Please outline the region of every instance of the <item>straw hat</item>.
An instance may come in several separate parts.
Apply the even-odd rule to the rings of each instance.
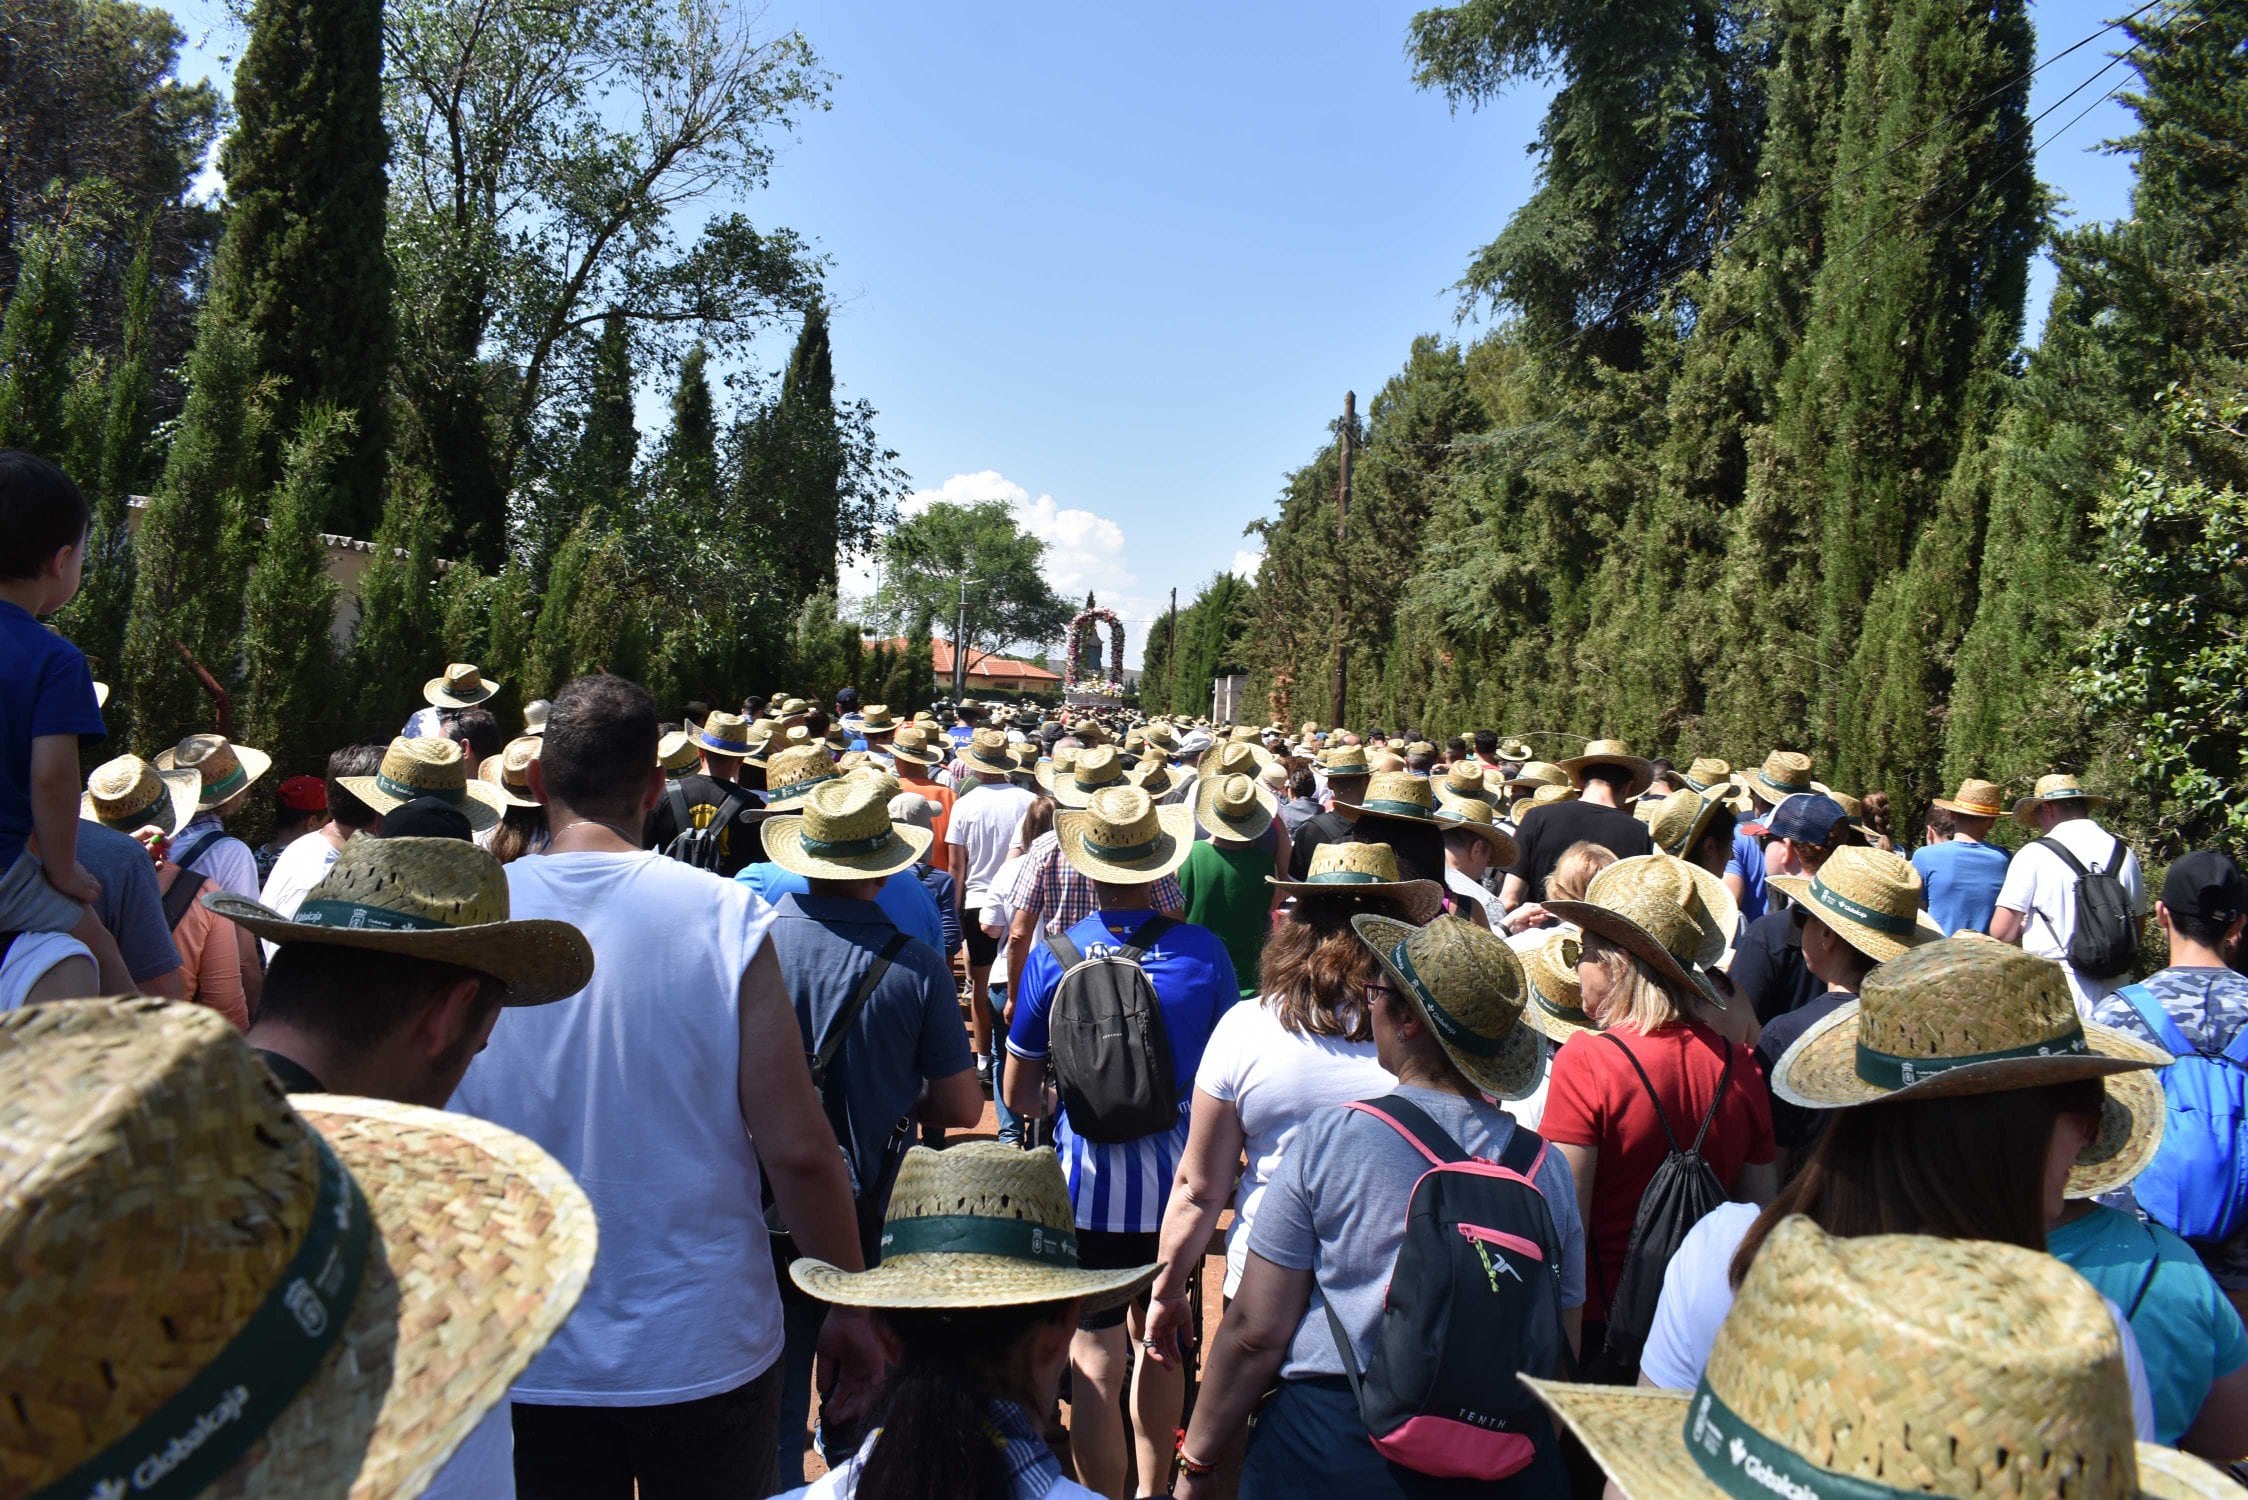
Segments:
[[[1943,939],[1943,929],[1922,909],[1923,881],[1908,860],[1896,854],[1866,847],[1848,846],[1835,850],[1813,878],[1770,876],[1768,881],[1850,945],[1880,963],[1887,963],[1915,946]]]
[[[1272,825],[1278,804],[1270,789],[1248,776],[1234,774],[1197,782],[1193,814],[1200,827],[1214,837],[1246,841],[1258,840]]]
[[[1726,796],[1714,791],[1681,790],[1653,803],[1642,800],[1641,808],[1651,810],[1646,818],[1657,851],[1683,859],[1705,836],[1710,827],[1727,813]]]
[[[970,770],[989,775],[1008,776],[1016,769],[1016,763],[1009,749],[1004,733],[998,729],[980,728],[973,731],[970,741],[959,749],[958,757]]]
[[[1527,800],[1531,807],[1542,807],[1556,803],[1579,799],[1581,794],[1576,787],[1568,785],[1539,785]]]
[[[420,797],[433,797],[461,811],[474,831],[486,831],[500,822],[502,804],[491,784],[468,776],[461,746],[449,740],[431,737],[395,738],[386,749],[376,776],[339,777],[339,784],[378,812],[388,812]]]
[[[992,1141],[965,1141],[941,1151],[915,1146],[900,1166],[885,1215],[879,1266],[854,1273],[806,1256],[792,1263],[790,1275],[805,1293],[826,1302],[848,1306],[897,1309],[990,1308],[1081,1299],[1090,1313],[1127,1303],[1151,1282],[1161,1265],[1101,1270],[1080,1268],[1074,1214],[1061,1166],[1052,1147],[1028,1151]]]
[[[1156,721],[1148,724],[1139,731],[1144,743],[1155,747],[1168,756],[1176,753],[1180,743],[1180,736],[1168,722]]]
[[[1350,808],[1363,814],[1393,817],[1422,822],[1435,822],[1435,802],[1431,778],[1402,771],[1382,771],[1372,776],[1364,793],[1357,802],[1347,802],[1337,796],[1336,805]]]
[[[1135,786],[1121,785],[1094,793],[1085,809],[1057,810],[1054,828],[1062,855],[1072,868],[1095,882],[1122,885],[1151,883],[1175,872],[1185,861],[1193,845],[1193,810],[1183,805],[1156,805],[1145,791]]]
[[[945,758],[944,751],[936,747],[933,741],[943,737],[918,721],[899,726],[887,748],[894,759],[925,767],[934,767]]]
[[[2116,1321],[2096,1291],[2064,1264],[2042,1253],[1996,1242],[1896,1235],[1831,1238],[1805,1217],[1788,1217],[1773,1229],[1749,1267],[1694,1392],[1525,1380],[1583,1442],[1627,1500],[1868,1499],[1885,1496],[2069,1496],[2076,1500],[2211,1500],[2240,1493],[2220,1471],[2170,1449],[2135,1441],[2129,1389]]]
[[[1034,774],[1039,785],[1052,795],[1059,806],[1080,809],[1088,806],[1093,795],[1102,790],[1127,784],[1122,757],[1114,745],[1100,745],[1066,753],[1070,758],[1064,759],[1061,751]]]
[[[2106,796],[2085,792],[2074,775],[2052,774],[2039,777],[2031,794],[2016,801],[2013,811],[2013,819],[2024,827],[2035,828],[2029,810],[2040,804],[2072,805],[2088,810],[2108,806],[2112,800]]]
[[[1444,1052],[1476,1088],[1503,1100],[1527,1097],[1537,1086],[1542,1060],[1537,1031],[1521,1024],[1527,987],[1520,960],[1506,943],[1486,928],[1444,913],[1419,926],[1372,913],[1360,913],[1351,918],[1352,929],[1373,953],[1393,986],[1412,1000],[1428,1021]]]
[[[1151,796],[1159,799],[1170,792],[1178,784],[1173,776],[1168,759],[1159,748],[1150,748],[1141,758],[1136,768],[1127,773],[1129,779]]]
[[[219,807],[262,778],[271,767],[271,756],[250,747],[234,744],[216,733],[199,733],[183,738],[176,747],[159,753],[154,763],[159,770],[195,770],[201,778],[199,811]]]
[[[1363,744],[1349,744],[1327,750],[1322,762],[1322,769],[1329,778],[1365,777],[1372,774]]]
[[[1922,944],[1867,976],[1860,999],[1845,1003],[1806,1031],[1772,1067],[1773,1092],[1788,1102],[1816,1109],[1844,1108],[1885,1099],[1949,1097],[2016,1090],[2087,1078],[2102,1078],[2108,1096],[2098,1137],[2080,1155],[2070,1177],[2071,1196],[2088,1196],[2118,1187],[2142,1170],[2160,1144],[2166,1105],[2156,1070],[2174,1060],[2168,1053],[2115,1029],[2079,1020],[2061,965],[1977,933]]]
[[[1506,783],[1510,787],[1526,783],[1532,787],[1545,786],[1565,787],[1573,791],[1575,787],[1570,775],[1559,766],[1551,763],[1532,760],[1520,764]]]
[[[1937,797],[1931,800],[1934,806],[1956,814],[1982,818],[1995,818],[2005,815],[2007,809],[2003,789],[1995,783],[1974,778],[1965,778],[1952,798]]]
[[[772,756],[768,762],[765,801],[768,808],[792,806],[817,786],[840,776],[840,769],[824,745],[813,743],[799,743]]]
[[[1496,814],[1488,802],[1469,800],[1449,804],[1439,809],[1437,817],[1447,832],[1458,829],[1476,834],[1490,847],[1492,865],[1503,867],[1514,865],[1519,855],[1517,843],[1508,831],[1496,826]]]
[[[1444,910],[1444,888],[1435,880],[1403,880],[1394,850],[1387,843],[1346,841],[1320,844],[1313,851],[1303,879],[1283,881],[1267,876],[1268,885],[1294,896],[1359,896],[1382,897],[1397,901],[1416,925],[1429,921]]]
[[[1682,778],[1687,789],[1699,792],[1705,792],[1729,787],[1734,772],[1728,761],[1711,757],[1695,757],[1690,763]]]
[[[1581,937],[1575,932],[1555,929],[1541,941],[1517,951],[1525,973],[1528,1003],[1524,1012],[1526,1020],[1558,1046],[1577,1032],[1601,1029],[1583,1010],[1578,965],[1581,954]]]
[[[440,676],[427,680],[424,686],[424,695],[427,702],[434,706],[446,708],[464,708],[479,705],[496,695],[504,683],[484,679],[476,665],[465,663],[450,663]]]
[[[107,1497],[146,1492],[133,1479],[198,1497],[418,1495],[561,1325],[581,1296],[596,1252],[594,1212],[568,1174],[534,1143],[482,1120],[397,1103],[284,1093],[222,1016],[199,1005],[136,999],[35,1006],[0,1018],[0,1252],[9,1268],[9,1296],[0,1316],[0,1396],[20,1415],[0,1424],[0,1465],[9,1493]]]
[[[500,862],[474,844],[450,838],[381,837],[355,836],[291,918],[230,892],[212,890],[201,899],[208,908],[276,944],[305,942],[375,951],[459,966],[491,976],[506,986],[501,1003],[512,1006],[542,1004],[576,994],[591,980],[595,960],[587,939],[573,923],[548,919],[510,920],[509,886]]]
[[[1488,787],[1483,767],[1471,760],[1449,766],[1442,779],[1434,782],[1433,789],[1440,805],[1445,806],[1460,802],[1473,802],[1488,806],[1496,802],[1495,793]]]
[[[684,775],[697,769],[701,763],[694,737],[686,730],[667,732],[660,736],[657,748],[657,764],[668,774],[674,776]],[[479,775],[485,767],[480,766]]]
[[[862,713],[859,728],[863,734],[884,733],[894,731],[900,724],[886,704],[866,705]]]
[[[1214,746],[1199,757],[1196,768],[1201,778],[1210,779],[1238,775],[1256,778],[1267,765],[1273,764],[1273,757],[1259,745],[1238,741],[1231,741]]]
[[[529,774],[530,764],[539,758],[543,743],[540,738],[526,735],[510,741],[499,755],[488,757],[478,766],[478,778],[491,786],[503,804],[510,807],[535,808],[544,805],[531,793]]]
[[[722,711],[712,711],[694,732],[695,742],[700,749],[718,755],[730,757],[746,757],[758,747],[749,734],[749,721],[743,716]]]
[[[801,697],[787,697],[781,701],[778,711],[778,717],[785,719],[809,714],[810,705]]]
[[[1547,901],[1547,912],[1628,950],[1673,984],[1722,1009],[1726,1002],[1700,970],[1722,957],[1738,918],[1737,905],[1718,877],[1671,855],[1655,854],[1619,860],[1592,878],[1583,901]]]
[[[1813,788],[1813,762],[1808,755],[1788,750],[1773,750],[1756,772],[1746,776],[1736,775],[1735,782],[1764,803],[1775,804],[1791,795],[1811,792]]]
[[[120,832],[130,833],[152,825],[167,835],[176,834],[196,815],[201,776],[194,770],[160,771],[136,756],[126,755],[101,764],[89,777],[81,805],[81,817]]]
[[[933,832],[913,827],[894,828],[887,805],[897,786],[893,780],[887,789],[873,777],[851,777],[818,784],[800,802],[801,815],[772,817],[760,826],[766,856],[783,869],[810,879],[854,881],[885,877],[913,866],[933,843]]]
[[[1531,758],[1532,752],[1529,746],[1519,739],[1510,738],[1501,740],[1496,751],[1497,759],[1517,765],[1528,762]]]
[[[1629,745],[1621,740],[1596,739],[1587,743],[1582,753],[1556,763],[1579,789],[1583,784],[1583,771],[1595,766],[1615,766],[1630,772],[1631,781],[1622,795],[1626,798],[1636,797],[1649,788],[1653,778],[1653,766],[1649,760],[1632,754]]]
[[[901,794],[904,790],[903,785],[896,776],[882,766],[879,760],[870,759],[846,773],[846,779],[871,785],[878,789],[886,801]]]
[[[1099,721],[1088,717],[1069,722],[1067,733],[1079,739],[1084,746],[1091,747],[1108,743],[1109,737],[1105,728]]]

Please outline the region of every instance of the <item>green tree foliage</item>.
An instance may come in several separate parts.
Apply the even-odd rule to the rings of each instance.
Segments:
[[[283,484],[272,494],[266,527],[246,582],[241,680],[236,726],[243,741],[263,747],[284,765],[317,765],[339,738],[329,712],[336,696],[335,654],[329,641],[337,590],[325,573],[326,553],[318,520],[330,510],[330,492],[351,446],[348,420],[330,406],[309,407],[289,445]]]
[[[967,505],[940,501],[901,522],[885,540],[883,580],[873,604],[874,617],[894,629],[924,620],[946,622],[941,632],[951,636],[963,578],[969,578],[967,646],[973,654],[998,652],[1012,645],[1049,642],[1062,636],[1075,610],[1055,593],[1042,572],[1044,541],[1020,528],[1005,501],[985,501]]]
[[[1230,572],[1215,575],[1178,616],[1176,646],[1164,659],[1165,680],[1157,689],[1170,712],[1209,712],[1212,684],[1216,678],[1248,669],[1244,650],[1256,610],[1256,589]],[[1142,701],[1147,702],[1149,677],[1143,676]],[[1150,671],[1143,653],[1143,674]]]
[[[205,694],[178,653],[183,645],[223,682],[233,668],[243,580],[223,566],[230,520],[265,491],[258,460],[269,426],[271,388],[257,373],[254,348],[246,333],[220,320],[211,320],[199,335],[188,373],[188,401],[162,473],[134,539],[135,567],[121,673],[126,690],[125,741],[137,754],[150,755],[211,721]]]
[[[273,442],[288,440],[305,410],[327,402],[349,417],[354,436],[350,459],[337,473],[335,514],[322,520],[332,529],[362,536],[381,510],[390,423],[384,395],[393,350],[392,273],[384,248],[388,140],[382,117],[382,0],[264,0],[252,11],[247,46],[234,83],[237,124],[220,153],[230,204],[203,319],[231,322],[249,334],[256,368],[277,378]],[[278,447],[261,458],[266,479],[279,477]]]
[[[598,670],[641,679],[648,662],[648,632],[623,539],[588,519],[571,532],[555,556],[527,653],[523,675],[523,698],[549,697],[571,678]]]
[[[569,475],[573,513],[591,513],[617,522],[635,510],[635,473],[640,441],[633,410],[635,380],[629,321],[614,314],[605,320],[595,352],[591,387]]]
[[[357,694],[356,715],[367,738],[387,741],[423,702],[421,688],[447,647],[434,633],[441,618],[437,605],[437,545],[443,521],[428,483],[408,473],[396,476],[370,547],[371,556],[358,582],[359,613],[352,639],[350,681]]]
[[[118,357],[134,315],[130,303],[151,284],[136,263],[145,258],[153,275],[154,299],[142,312],[152,374],[162,379],[183,361],[192,338],[190,294],[218,234],[219,214],[189,196],[222,117],[219,96],[211,84],[182,82],[178,59],[185,37],[167,12],[122,0],[9,0],[0,19],[0,301],[12,292],[21,273],[18,251],[30,229],[68,223],[80,238],[85,260],[80,312],[82,342],[107,357]],[[178,392],[170,388],[156,394],[164,411],[177,410]]]
[[[127,312],[119,364],[104,388],[97,450],[92,468],[78,476],[92,503],[85,580],[71,605],[65,631],[80,647],[108,669],[119,663],[134,585],[135,557],[128,526],[128,497],[147,475],[156,314],[160,294],[154,276],[154,235],[145,235],[127,282]]]
[[[61,463],[70,445],[63,411],[71,383],[85,260],[83,242],[72,229],[31,226],[18,249],[19,277],[0,317],[0,446],[24,449]]]

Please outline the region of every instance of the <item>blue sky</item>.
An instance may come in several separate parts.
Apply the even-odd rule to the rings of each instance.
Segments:
[[[1284,474],[1314,453],[1349,388],[1370,400],[1420,332],[1457,333],[1452,282],[1533,185],[1529,156],[1543,97],[1527,89],[1480,113],[1452,115],[1442,98],[1413,88],[1403,46],[1415,5],[1391,0],[1304,0],[1291,4],[909,4],[896,0],[773,0],[761,24],[802,30],[837,78],[831,111],[807,117],[748,213],[807,233],[831,259],[838,379],[879,408],[878,428],[921,496],[1005,497],[1047,541],[1055,586],[1079,597],[1090,587],[1131,622],[1151,622],[1175,586],[1185,602],[1216,570],[1254,565],[1242,527],[1270,510]],[[2130,123],[2112,102],[2051,138],[2127,72],[2119,65],[2040,124],[2040,173],[2081,217],[2115,217],[2126,205],[2128,163],[2084,150]],[[2035,4],[2042,58],[2095,30],[2112,10],[2089,0]],[[175,7],[197,45],[186,72],[206,72],[233,46],[221,0]],[[2063,59],[2035,79],[2034,114],[2100,69],[2116,33]],[[2032,304],[2041,309],[2051,275],[2041,269]],[[1132,624],[1129,656],[1136,663],[1145,623]]]

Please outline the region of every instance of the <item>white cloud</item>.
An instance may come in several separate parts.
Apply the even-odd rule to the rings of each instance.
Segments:
[[[1127,665],[1138,665],[1146,632],[1165,605],[1135,592],[1139,580],[1126,561],[1127,537],[1119,522],[1085,509],[1065,506],[1048,493],[1032,497],[1029,491],[993,469],[952,476],[936,488],[913,491],[900,501],[900,515],[911,516],[940,501],[966,505],[994,499],[1008,504],[1020,528],[1045,542],[1044,568],[1050,585],[1076,606],[1090,590],[1100,606],[1114,611],[1125,623]],[[870,596],[878,581],[878,554],[870,553],[843,568],[839,586],[848,601]]]
[[[1261,570],[1265,555],[1262,550],[1241,549],[1235,552],[1230,568],[1231,574],[1246,582],[1255,583]]]

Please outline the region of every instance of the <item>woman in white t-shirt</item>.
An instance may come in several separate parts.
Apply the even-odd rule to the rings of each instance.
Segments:
[[[1391,881],[1321,886],[1292,882],[1297,897],[1263,949],[1261,997],[1228,1010],[1212,1033],[1197,1072],[1187,1143],[1161,1225],[1157,1259],[1166,1265],[1152,1289],[1147,1347],[1160,1364],[1185,1357],[1183,1339],[1191,1336],[1187,1283],[1229,1198],[1236,1212],[1227,1240],[1225,1294],[1232,1296],[1246,1263],[1249,1230],[1260,1198],[1298,1127],[1316,1112],[1344,1102],[1381,1097],[1396,1081],[1377,1061],[1364,990],[1379,979],[1378,963],[1350,926],[1350,918],[1365,911],[1422,924],[1442,910],[1442,891],[1433,881]]]

